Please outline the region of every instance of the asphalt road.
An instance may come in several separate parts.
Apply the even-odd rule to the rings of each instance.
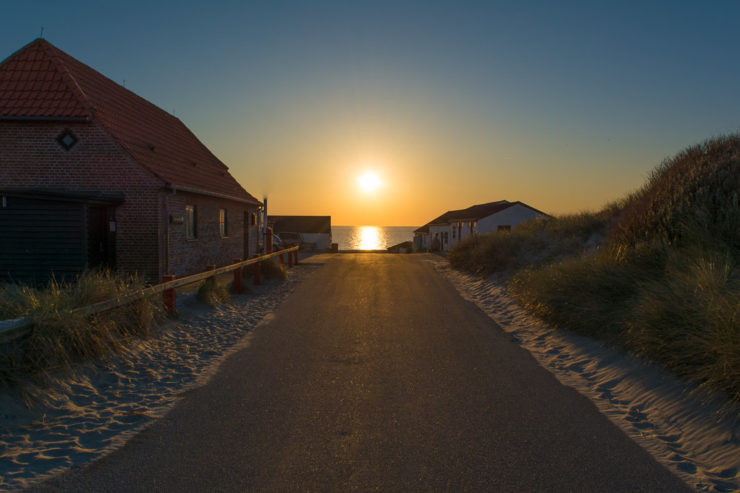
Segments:
[[[274,318],[256,331],[249,346],[230,357],[210,383],[189,393],[168,414],[107,457],[49,482],[41,489],[68,491],[537,491],[689,491],[685,485],[604,417],[587,399],[560,383],[475,306],[461,299],[453,287],[418,255],[340,254],[298,287],[276,312]]]

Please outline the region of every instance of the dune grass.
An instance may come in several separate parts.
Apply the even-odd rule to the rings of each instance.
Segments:
[[[507,279],[509,292],[525,307],[556,326],[606,341],[656,362],[675,373],[730,396],[736,402],[740,402],[740,158],[740,135],[714,139],[683,151],[660,165],[640,190],[598,212],[561,217],[548,217],[523,224],[510,233],[499,233],[467,239],[449,253],[451,266],[484,275],[499,274]]]
[[[287,268],[279,262],[279,261],[276,257],[272,257],[260,262],[261,275],[266,279],[271,280],[284,280],[288,278]]]
[[[52,279],[46,287],[36,288],[18,284],[7,284],[0,286],[0,320],[19,317],[30,317],[33,329],[28,337],[3,351],[0,356],[0,383],[14,383],[21,375],[40,376],[47,372],[67,368],[73,363],[120,350],[131,337],[147,337],[157,316],[161,313],[161,308],[156,301],[144,298],[108,311],[88,316],[70,311],[144,287],[143,281],[137,278],[122,279],[107,272],[87,272],[73,282],[60,283]]]
[[[204,280],[201,284],[196,294],[196,298],[200,301],[210,306],[214,306],[218,303],[226,303],[230,300],[231,294],[231,290],[225,286],[219,285],[214,277],[211,277]]]

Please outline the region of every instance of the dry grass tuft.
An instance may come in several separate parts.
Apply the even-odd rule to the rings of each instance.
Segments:
[[[279,260],[275,256],[260,262],[260,266],[261,274],[265,279],[283,280],[287,279],[288,275],[287,269],[284,265],[280,264]]]
[[[106,272],[91,272],[83,274],[76,282],[59,283],[52,279],[46,287],[36,288],[20,285],[5,285],[0,288],[0,319],[24,316],[32,320],[32,330],[28,337],[5,350],[0,357],[0,380],[10,384],[23,376],[40,376],[47,372],[67,368],[73,363],[120,350],[132,337],[148,337],[157,316],[162,312],[158,302],[150,299],[142,299],[117,308],[90,316],[86,316],[72,311],[143,287],[144,283],[138,278],[121,279]]]
[[[211,306],[213,306],[218,303],[227,303],[230,299],[231,293],[228,287],[222,286],[217,283],[215,277],[210,277],[212,278],[205,279],[199,288],[195,297],[200,301]]]

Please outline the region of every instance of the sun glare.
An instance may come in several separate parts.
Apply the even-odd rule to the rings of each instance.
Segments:
[[[372,192],[378,189],[382,184],[382,183],[378,175],[372,172],[367,172],[357,178],[358,183],[361,189],[366,192]]]
[[[359,250],[379,250],[384,248],[381,239],[380,229],[372,226],[365,226],[360,228],[360,241]]]

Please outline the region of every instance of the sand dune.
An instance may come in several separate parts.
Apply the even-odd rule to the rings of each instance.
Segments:
[[[504,286],[493,278],[483,279],[451,269],[442,259],[432,261],[435,267],[449,279],[463,296],[477,305],[512,336],[513,340],[528,350],[542,366],[548,369],[564,384],[574,388],[592,400],[599,410],[693,488],[699,491],[740,491],[740,409],[720,397],[710,395],[693,385],[678,381],[661,369],[620,351],[604,347],[597,341],[554,329],[528,313],[507,296]]]

